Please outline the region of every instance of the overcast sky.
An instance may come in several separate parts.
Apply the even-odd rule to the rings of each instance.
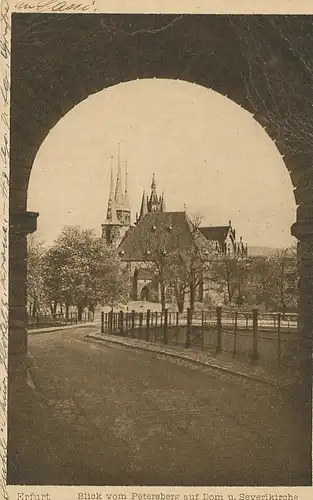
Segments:
[[[176,211],[184,210],[184,203],[190,213],[202,213],[205,225],[227,225],[230,218],[237,234],[251,245],[278,247],[291,245],[290,226],[295,220],[296,207],[290,177],[277,148],[262,128],[247,111],[220,94],[197,85],[179,81],[154,79],[133,81],[109,88],[89,97],[75,107],[52,129],[38,152],[32,171],[29,187],[28,210],[39,211],[37,235],[49,244],[57,237],[63,225],[78,224],[86,228],[94,228],[100,236],[101,224],[105,220],[109,187],[110,156],[117,158],[117,145],[120,141],[122,166],[127,159],[129,175],[129,189],[133,219],[139,210],[142,190],[150,190],[152,173],[155,172],[158,192],[164,191],[167,210]]]

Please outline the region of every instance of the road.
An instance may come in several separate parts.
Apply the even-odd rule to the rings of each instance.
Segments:
[[[10,483],[35,484],[132,485],[290,485],[310,484],[308,437],[289,399],[276,389],[259,383],[184,362],[171,360],[160,355],[86,340],[84,336],[92,327],[29,335],[29,350],[35,361],[35,369],[32,375],[34,383],[47,402],[39,400],[28,408],[26,427],[20,425],[18,434],[14,439],[20,440],[9,469]]]

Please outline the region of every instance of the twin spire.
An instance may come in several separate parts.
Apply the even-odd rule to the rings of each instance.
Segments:
[[[126,225],[130,224],[130,205],[128,191],[128,181],[127,162],[125,162],[125,190],[123,189],[122,174],[121,164],[120,157],[120,146],[118,143],[117,177],[116,178],[115,190],[114,188],[113,173],[113,158],[111,155],[111,162],[110,185],[107,215],[106,223],[109,224],[120,225],[118,224]]]
[[[125,163],[125,190],[123,187],[122,171],[120,157],[120,146],[118,143],[117,171],[116,182],[114,186],[113,163],[113,158],[111,155],[111,161],[110,184],[106,223],[108,225],[114,225],[131,226],[131,212],[128,188],[128,175],[127,160]],[[150,196],[146,196],[145,191],[143,192],[139,219],[140,219],[148,212],[166,212],[164,194],[158,196],[156,188],[155,174],[153,173]]]

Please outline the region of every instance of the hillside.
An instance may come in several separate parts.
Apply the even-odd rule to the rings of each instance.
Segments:
[[[252,246],[248,248],[248,252],[250,256],[269,256],[276,252],[277,250],[278,249],[274,248],[263,246]]]

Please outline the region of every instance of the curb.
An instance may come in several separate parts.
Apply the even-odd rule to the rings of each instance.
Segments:
[[[283,384],[255,375],[228,368],[209,362],[186,355],[181,353],[161,350],[157,347],[151,347],[147,345],[130,344],[120,339],[109,339],[101,337],[99,335],[87,334],[83,337],[104,342],[121,345],[133,349],[138,349],[143,351],[156,353],[176,359],[180,359],[186,361],[219,371],[250,380],[285,390],[290,390],[290,384]]]
[[[78,324],[61,326],[42,328],[32,329],[28,329],[27,332],[29,334],[35,334],[46,333],[63,330],[69,329],[90,327],[93,326],[99,327],[100,323],[94,322],[90,322],[86,323]]]

